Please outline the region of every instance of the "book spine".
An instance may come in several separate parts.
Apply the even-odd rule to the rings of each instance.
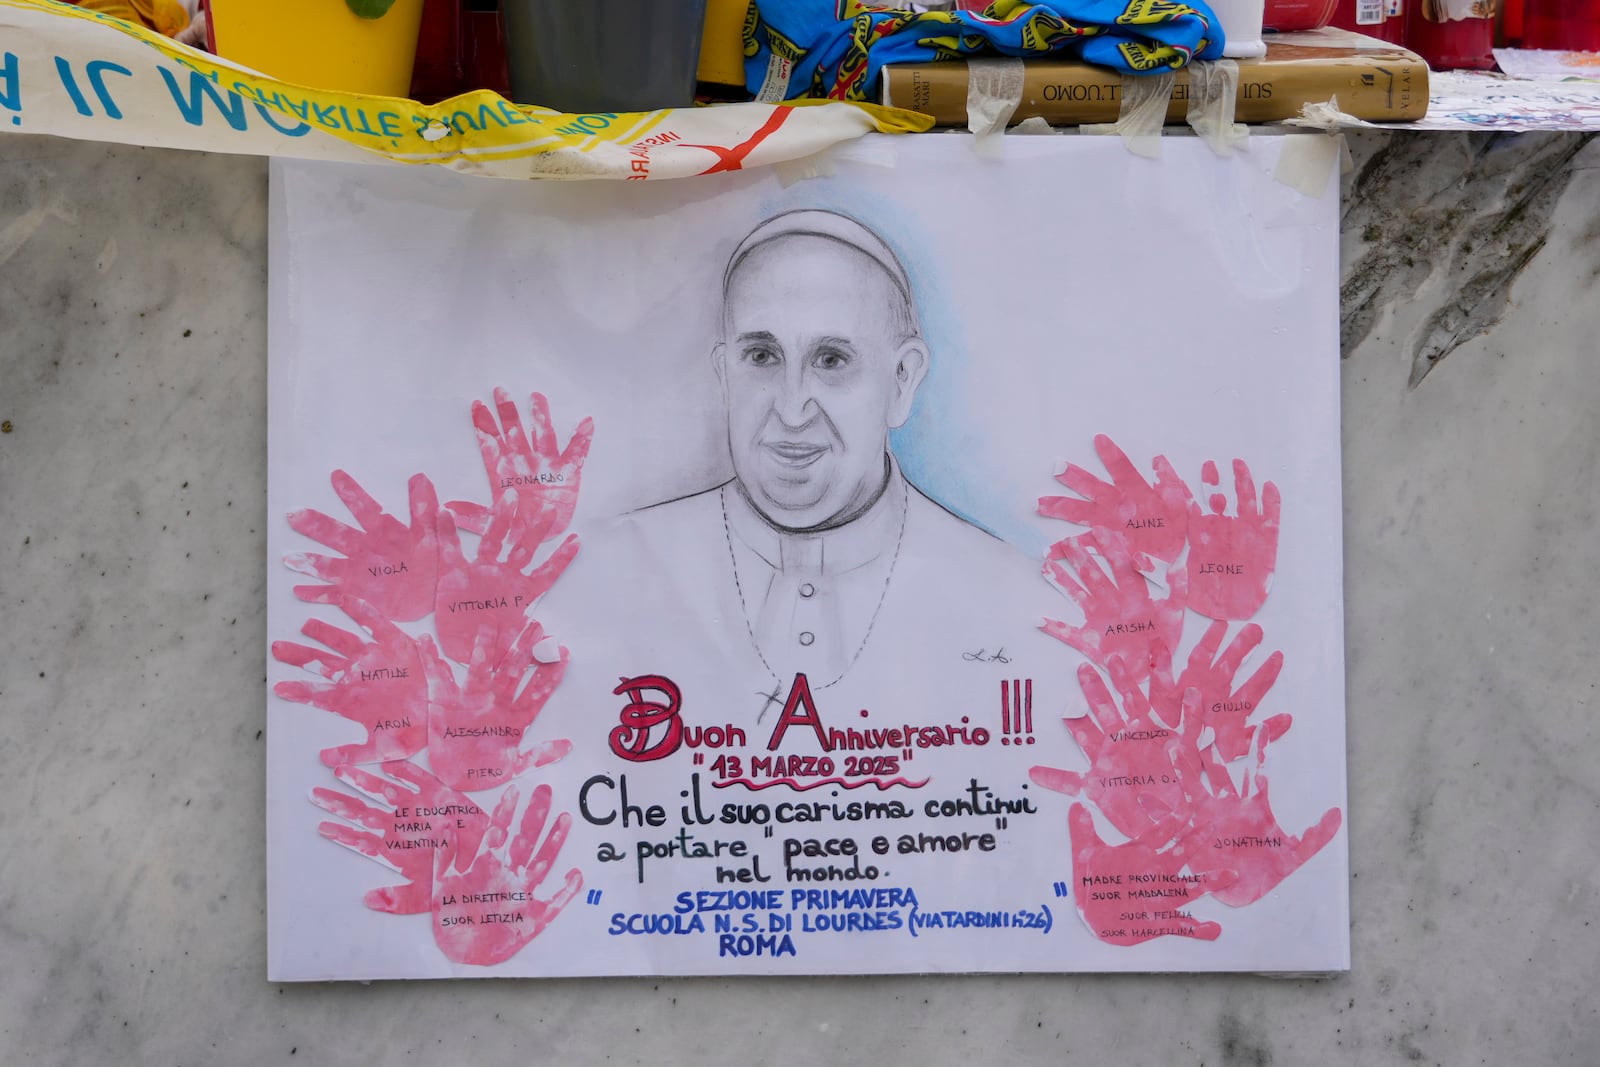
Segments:
[[[1385,61],[1349,60],[1294,67],[1284,64],[1240,65],[1235,121],[1268,123],[1298,116],[1304,104],[1337,99],[1340,110],[1357,118],[1378,121],[1405,121],[1423,117],[1428,103],[1427,67],[1420,63],[1389,58]],[[1022,98],[1011,122],[1039,116],[1054,124],[1115,122],[1121,107],[1122,83],[1121,76],[1100,68],[1052,63],[1026,65]],[[891,65],[884,68],[883,103],[932,115],[940,126],[966,125],[967,64],[952,63]],[[1188,73],[1179,70],[1167,116],[1168,123],[1183,123],[1188,109]]]

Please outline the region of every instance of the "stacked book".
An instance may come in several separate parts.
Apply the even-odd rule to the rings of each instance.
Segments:
[[[1250,123],[1279,121],[1300,116],[1304,105],[1336,101],[1339,112],[1368,121],[1414,121],[1426,115],[1429,69],[1419,56],[1393,43],[1331,27],[1316,30],[1265,35],[1268,50],[1263,58],[1237,60],[1239,74],[1235,121]],[[1022,96],[1011,123],[1038,116],[1055,126],[1116,121],[1122,105],[1122,74],[1074,60],[1042,58],[1025,60]],[[942,126],[967,126],[968,70],[964,59],[885,66],[882,79],[882,104],[928,113]],[[1188,74],[1180,69],[1167,114],[1168,123],[1183,123],[1188,112]]]

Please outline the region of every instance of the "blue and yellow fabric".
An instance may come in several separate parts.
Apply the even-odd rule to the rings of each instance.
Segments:
[[[746,87],[761,99],[811,97],[845,100],[874,99],[880,70],[885,64],[953,60],[986,55],[1024,57],[1057,54],[1137,75],[1181,68],[1192,60],[1220,59],[1225,41],[1222,27],[1204,0],[1052,0],[1050,4],[997,0],[981,13],[962,11],[915,11],[850,0],[756,0],[751,6],[745,34]]]

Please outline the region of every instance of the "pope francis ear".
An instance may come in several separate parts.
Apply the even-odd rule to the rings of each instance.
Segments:
[[[901,427],[910,416],[914,404],[915,394],[926,376],[930,359],[929,351],[919,337],[911,337],[901,343],[894,368],[894,400],[889,413],[888,428],[892,430]]]

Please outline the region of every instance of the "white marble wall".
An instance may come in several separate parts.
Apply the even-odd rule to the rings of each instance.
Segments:
[[[1244,976],[657,980],[277,986],[265,983],[262,798],[266,164],[257,159],[200,156],[17,136],[0,137],[0,421],[0,673],[0,1063],[586,1063],[1101,1062],[1109,1064],[1600,1063],[1600,657],[1596,657],[1600,502],[1600,148],[1570,137],[1371,134],[1353,139],[1358,170],[1346,180],[1345,464],[1354,971],[1332,980],[1278,980]]]

